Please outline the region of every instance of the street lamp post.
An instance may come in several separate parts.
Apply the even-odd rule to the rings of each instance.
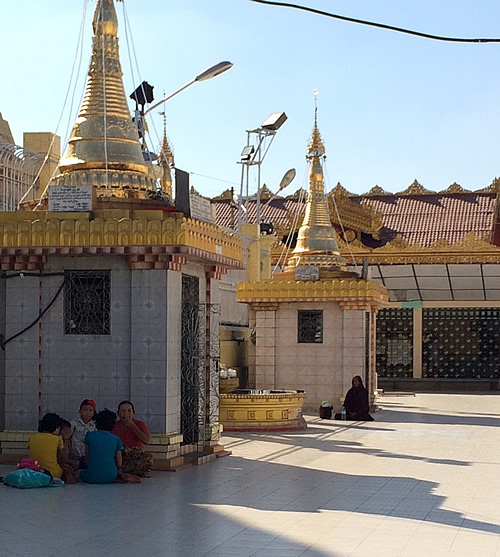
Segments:
[[[153,101],[153,88],[148,82],[143,82],[130,96],[136,103],[135,115],[133,119],[142,142],[142,146],[146,160],[150,160],[151,154],[147,151],[145,133],[146,135],[147,127],[145,121],[145,117],[155,109],[195,83],[211,79],[223,73],[231,68],[234,65],[228,61],[223,61],[210,67],[199,74],[193,79],[173,92],[166,96],[146,110],[143,107]]]
[[[143,117],[147,115],[159,106],[178,94],[179,93],[195,83],[211,79],[230,69],[234,65],[228,61],[223,61],[207,69],[198,75],[192,80],[178,89],[166,96],[161,100],[150,107],[143,113]]]

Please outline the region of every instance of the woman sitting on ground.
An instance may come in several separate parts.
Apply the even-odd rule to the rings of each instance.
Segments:
[[[84,442],[86,449],[88,468],[81,470],[80,475],[81,480],[88,483],[104,484],[119,481],[137,483],[141,482],[139,478],[122,472],[121,468],[122,464],[122,452],[123,446],[121,440],[111,432],[116,422],[116,413],[109,410],[105,409],[97,413],[96,420],[97,431],[90,431],[86,434]]]
[[[127,400],[123,400],[118,406],[118,416],[119,420],[113,429],[113,433],[120,438],[124,446],[122,470],[126,473],[137,475],[141,477],[148,477],[153,465],[153,459],[151,454],[144,451],[144,445],[148,444],[150,440],[150,435],[146,423],[134,418],[135,410],[133,403]]]
[[[353,421],[374,421],[373,417],[369,413],[369,395],[367,390],[364,386],[361,377],[358,375],[353,377],[352,382],[352,386],[348,391],[345,397],[344,403],[344,407],[346,411],[346,419]],[[335,418],[337,419],[341,419],[341,415],[336,413]]]

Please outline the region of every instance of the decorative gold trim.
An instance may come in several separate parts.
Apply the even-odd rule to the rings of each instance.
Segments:
[[[384,196],[393,195],[395,194],[386,191],[378,185],[376,185],[370,189],[367,193],[361,195],[363,196],[360,197],[375,196]]]
[[[305,188],[301,187],[292,194],[286,197],[286,199],[296,199],[296,200],[300,199],[304,199],[304,203],[307,198],[307,194],[308,194],[307,190]]]
[[[418,244],[409,245],[399,236],[394,240],[379,248],[375,249],[350,245],[353,256],[358,264],[362,263],[364,258],[368,258],[369,264],[419,264],[426,263],[430,264],[461,263],[500,263],[500,247],[491,244],[488,240],[470,232],[453,245],[442,239],[429,246],[424,247]],[[345,244],[340,246],[344,249]]]
[[[475,191],[475,193],[499,193],[500,191],[500,178],[496,177],[492,180],[492,181],[490,185],[485,188],[478,190]]]
[[[263,184],[260,191],[260,196],[261,200],[265,200],[269,199],[274,196],[273,192],[268,188],[266,184]]]
[[[460,186],[458,183],[454,182],[448,188],[444,190],[439,192],[439,194],[452,194],[467,193],[471,193],[471,190],[467,190]]]
[[[380,238],[380,231],[382,227],[382,215],[376,211],[369,205],[362,205],[352,200],[353,197],[359,197],[358,195],[352,194],[345,189],[339,182],[332,190],[329,199],[329,208],[330,218],[333,223],[346,229],[350,229],[357,232],[365,232],[372,235],[376,239]],[[336,211],[334,204],[338,207]]]
[[[0,223],[0,253],[5,256],[9,250],[22,248],[26,250],[39,249],[41,253],[46,253],[49,248],[66,248],[93,247],[101,249],[108,247],[130,247],[129,252],[135,246],[139,249],[146,247],[158,251],[167,246],[179,246],[179,250],[188,250],[190,258],[198,258],[202,261],[207,259],[206,254],[211,254],[211,259],[218,259],[226,265],[232,260],[239,269],[243,262],[242,241],[237,235],[225,232],[215,225],[184,217],[182,213],[168,213],[157,210],[106,210],[93,213],[73,213],[33,212],[22,211],[2,213],[2,219]]]
[[[398,196],[409,195],[424,195],[435,194],[436,192],[426,189],[415,179],[411,185],[405,190],[401,192],[394,194]]]
[[[289,281],[272,279],[255,282],[238,283],[237,292],[237,301],[249,303],[261,309],[261,304],[268,304],[272,302],[329,301],[336,301],[361,307],[367,309],[384,305],[389,301],[386,288],[379,284],[369,280],[357,279],[337,279],[313,281]]]
[[[397,234],[394,239],[377,249],[383,251],[401,250],[405,249],[409,247],[409,243],[400,235],[402,234]],[[414,245],[418,245],[421,247],[418,243]]]
[[[211,198],[213,200],[211,201],[228,200],[233,200],[234,192],[234,188],[227,188],[229,189],[224,190],[221,194],[215,197]]]

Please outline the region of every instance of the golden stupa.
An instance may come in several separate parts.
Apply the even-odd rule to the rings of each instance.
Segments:
[[[123,85],[117,34],[118,24],[113,0],[98,0],[93,19],[93,29],[94,33],[91,59],[85,94],[64,155],[60,162],[57,175],[53,179],[50,185],[78,186],[93,185],[98,200],[137,199],[148,199],[154,197],[158,192],[152,165],[145,162],[138,132],[131,118]]]
[[[329,217],[328,202],[324,187],[324,176],[322,164],[326,157],[325,150],[317,122],[317,108],[316,106],[312,136],[306,151],[306,159],[310,161],[308,198],[303,222],[298,232],[297,242],[283,274],[288,275],[294,272],[296,266],[311,266],[318,267],[321,276],[326,277],[354,275],[348,272],[346,263],[340,252],[334,228]],[[281,278],[281,274],[276,276]]]

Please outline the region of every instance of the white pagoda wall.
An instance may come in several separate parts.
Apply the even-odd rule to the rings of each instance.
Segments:
[[[41,322],[19,337],[7,344],[5,352],[5,429],[35,429],[38,422],[39,388],[42,412],[56,412],[67,418],[76,417],[81,399],[95,398],[99,409],[106,407],[115,411],[120,400],[129,399],[135,403],[137,416],[147,422],[152,432],[166,433],[179,431],[180,418],[180,334],[181,272],[160,270],[130,270],[120,257],[101,256],[85,258],[51,257],[44,272],[57,272],[65,270],[111,270],[111,335],[72,335],[64,334],[62,293]],[[36,319],[40,308],[45,308],[55,294],[64,277],[58,276],[37,278],[27,277],[4,280],[6,295],[5,308],[7,337],[17,333]]]
[[[252,370],[253,386],[258,389],[304,389],[307,397],[304,408],[308,411],[316,411],[323,400],[331,402],[337,412],[341,406],[340,401],[350,386],[353,375],[359,375],[365,379],[365,311],[342,310],[337,302],[298,302],[296,303],[280,303],[277,310],[251,311],[252,324],[255,328],[255,343]],[[298,310],[323,310],[323,343],[298,343]]]

